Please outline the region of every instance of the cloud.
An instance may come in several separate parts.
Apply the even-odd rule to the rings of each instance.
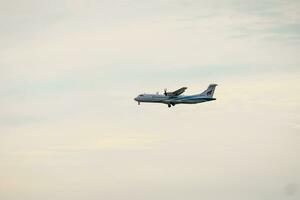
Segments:
[[[298,191],[298,185],[295,183],[290,183],[285,186],[285,191],[288,197],[289,196],[294,196]]]

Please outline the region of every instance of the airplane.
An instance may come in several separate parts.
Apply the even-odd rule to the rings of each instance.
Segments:
[[[138,102],[139,106],[141,102],[146,103],[160,103],[167,104],[169,108],[176,105],[177,104],[193,104],[202,103],[204,102],[216,100],[216,98],[213,98],[214,92],[217,85],[218,84],[210,84],[206,90],[199,94],[191,95],[187,95],[185,96],[180,94],[184,93],[187,88],[188,87],[183,87],[173,92],[167,92],[166,88],[163,94],[158,94],[160,93],[154,94],[141,94],[137,96],[137,97],[133,99]]]

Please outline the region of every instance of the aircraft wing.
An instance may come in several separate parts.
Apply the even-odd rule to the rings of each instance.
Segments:
[[[178,96],[185,92],[185,91],[187,88],[188,87],[183,87],[173,92],[166,92],[165,90],[165,95],[168,96]]]

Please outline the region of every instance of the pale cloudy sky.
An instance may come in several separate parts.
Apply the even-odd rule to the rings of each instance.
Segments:
[[[136,0],[99,1],[93,0],[56,0],[50,1],[26,0],[0,0],[0,200],[67,200],[98,199],[113,200],[125,199],[136,200],[180,200],[184,199],[229,200],[295,200],[300,198],[300,55],[300,0],[262,0],[258,1],[226,0],[194,1],[156,0],[152,1]],[[139,93],[161,91],[166,87],[171,90],[183,86],[189,87],[187,94],[200,92],[213,82],[219,84],[215,94],[217,101],[195,105],[178,105],[171,109],[164,105],[138,105],[132,99]]]

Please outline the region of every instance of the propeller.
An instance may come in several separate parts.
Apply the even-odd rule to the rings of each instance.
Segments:
[[[164,91],[164,95],[167,96],[167,88],[165,88]]]

